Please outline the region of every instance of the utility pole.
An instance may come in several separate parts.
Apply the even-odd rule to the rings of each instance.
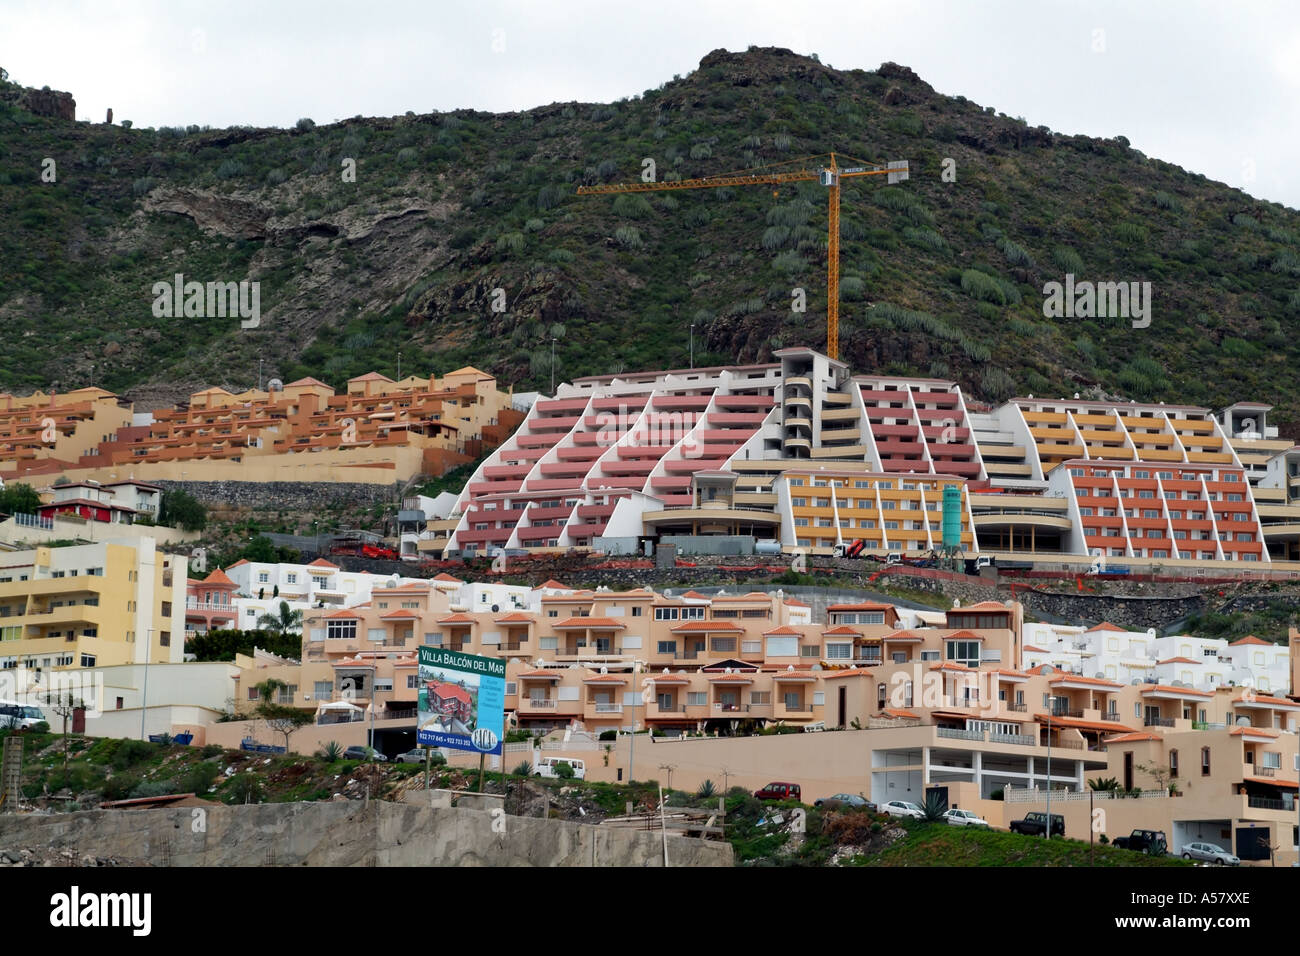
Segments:
[[[1048,731],[1047,740],[1047,774],[1046,813],[1046,819],[1045,836],[1050,842],[1052,827],[1050,808],[1051,780],[1051,708],[1049,704],[1047,719],[1047,727]]]
[[[397,380],[401,382],[401,352],[400,349],[397,353]]]
[[[690,368],[694,369],[694,353],[693,342],[695,323],[691,323],[690,328]]]
[[[152,629],[151,627],[146,630],[146,641],[144,659],[144,669],[143,686],[141,706],[141,741],[147,740],[145,721],[147,713],[147,686],[149,659]]]
[[[551,397],[554,397],[555,393],[555,348],[556,338],[552,335],[551,342],[551,385],[550,387]]]

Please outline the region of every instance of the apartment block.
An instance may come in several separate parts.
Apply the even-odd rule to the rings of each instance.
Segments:
[[[63,669],[182,660],[185,623],[186,563],[156,550],[153,540],[146,538],[128,543],[107,543],[62,547],[43,547],[0,554],[0,668],[22,668],[31,673]]]
[[[943,486],[961,490],[961,549],[1043,560],[1055,555],[1214,565],[1300,559],[1300,456],[1265,423],[1268,406],[1241,402],[1218,414],[1195,406],[1018,397],[995,408],[968,402],[955,382],[906,376],[852,375],[846,365],[806,348],[779,349],[770,364],[586,377],[534,403],[521,427],[478,468],[452,506],[410,510],[410,555],[509,549],[597,548],[627,553],[651,541],[737,535],[823,553],[860,539],[867,549],[925,553],[935,549]],[[835,483],[835,494],[798,495],[796,482],[819,479]]]
[[[60,394],[37,391],[28,396],[19,397],[6,393],[0,394],[0,477],[9,480],[31,474],[44,474],[64,462],[74,462],[84,455],[91,454],[100,444],[109,440],[119,429],[132,425],[132,407],[112,393],[92,386]]]
[[[523,419],[508,393],[498,389],[494,377],[468,366],[439,378],[406,377],[400,383],[374,372],[350,380],[343,395],[313,377],[234,394],[217,386],[192,394],[184,406],[142,414],[138,419],[110,393],[91,390],[93,398],[62,409],[53,426],[46,420],[51,406],[25,407],[10,414],[10,429],[18,436],[6,445],[0,432],[0,477],[64,474],[78,478],[111,479],[129,471],[134,478],[161,480],[307,480],[392,481],[420,474],[437,474],[473,460],[503,440]],[[82,437],[36,446],[31,434],[44,421],[47,436],[61,428]],[[92,415],[101,424],[93,427],[77,416]],[[0,413],[0,430],[7,420]]]

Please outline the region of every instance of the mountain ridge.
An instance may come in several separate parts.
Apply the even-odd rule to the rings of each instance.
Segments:
[[[659,178],[709,176],[827,152],[912,162],[912,178],[896,187],[846,182],[842,199],[841,357],[855,370],[954,378],[976,397],[995,402],[1014,393],[1092,395],[1215,406],[1243,398],[1274,402],[1283,421],[1300,420],[1300,402],[1289,387],[1300,306],[1300,216],[1138,152],[1121,136],[1103,140],[1035,127],[933,88],[904,65],[840,71],[785,49],[712,50],[692,73],[613,104],[554,103],[515,113],[455,112],[350,120],[290,129],[128,129],[35,116],[0,89],[0,186],[0,217],[0,317],[12,331],[0,367],[0,388],[12,391],[100,384],[144,403],[170,404],[205,386],[249,387],[261,358],[266,378],[313,375],[335,385],[370,369],[426,374],[473,363],[522,388],[549,388],[553,338],[557,378],[687,365],[692,322],[697,364],[759,361],[783,345],[825,345],[825,195],[817,184],[601,197],[575,197],[578,184],[639,181],[645,158],[654,159]],[[149,287],[178,273],[200,281],[260,280],[264,315],[257,330],[224,320],[159,320],[149,314]],[[1155,298],[1151,329],[1132,329],[1126,320],[1050,320],[1042,315],[1043,286],[1069,273],[1095,281],[1152,281]],[[43,156],[59,161],[59,183],[39,181]],[[806,290],[807,313],[790,312],[792,288]],[[957,181],[943,181],[948,159]]]

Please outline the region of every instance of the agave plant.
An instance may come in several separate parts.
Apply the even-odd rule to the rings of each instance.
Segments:
[[[939,793],[932,793],[928,794],[922,806],[923,814],[922,821],[929,823],[942,822],[947,808],[946,801]]]
[[[332,763],[340,759],[343,753],[343,747],[336,741],[332,740],[325,744],[320,752],[320,756],[328,763]]]
[[[717,792],[714,784],[710,779],[705,779],[698,789],[696,796],[701,799],[713,798]]]
[[[524,777],[530,776],[532,772],[532,764],[528,761],[524,761],[520,763],[511,771],[512,775]]]

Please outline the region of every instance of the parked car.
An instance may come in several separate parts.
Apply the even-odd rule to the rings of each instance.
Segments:
[[[1114,840],[1113,845],[1118,848],[1123,848],[1145,853],[1154,856],[1164,856],[1167,852],[1167,838],[1163,831],[1144,829],[1134,829],[1128,837],[1119,837]]]
[[[352,760],[370,760],[372,753],[371,748],[365,746],[356,745],[347,747],[343,754],[343,759]],[[387,762],[387,757],[379,751],[373,751],[373,759],[378,762]]]
[[[1039,836],[1045,835],[1047,827],[1047,815],[1043,812],[1029,812],[1023,820],[1016,820],[1011,822],[1009,828],[1011,832]],[[1052,835],[1065,836],[1065,827],[1063,815],[1051,814],[1051,829]]]
[[[954,808],[945,812],[943,816],[950,825],[989,828],[989,823],[971,811]]]
[[[534,764],[533,773],[535,777],[560,778],[557,768],[562,764],[568,765],[572,771],[572,778],[579,780],[585,779],[585,761],[573,758],[542,757]]]
[[[1216,844],[1210,843],[1194,842],[1184,846],[1182,855],[1185,860],[1196,860],[1223,865],[1236,866],[1240,864],[1240,859],[1222,848]]]
[[[864,808],[876,813],[879,809],[876,804],[857,794],[838,793],[829,797],[816,800],[813,805],[820,808],[826,804],[837,803],[849,807]]]
[[[788,800],[801,801],[801,787],[797,784],[785,782],[771,782],[764,787],[755,792],[754,796],[760,800]]]
[[[425,758],[426,748],[418,747],[400,754],[393,758],[393,762],[398,763],[408,763],[421,764],[425,763]],[[437,748],[432,748],[432,758],[434,763],[446,763],[446,756]]]
[[[881,809],[890,816],[903,818],[924,819],[924,812],[920,806],[911,802],[894,800],[886,802]]]

